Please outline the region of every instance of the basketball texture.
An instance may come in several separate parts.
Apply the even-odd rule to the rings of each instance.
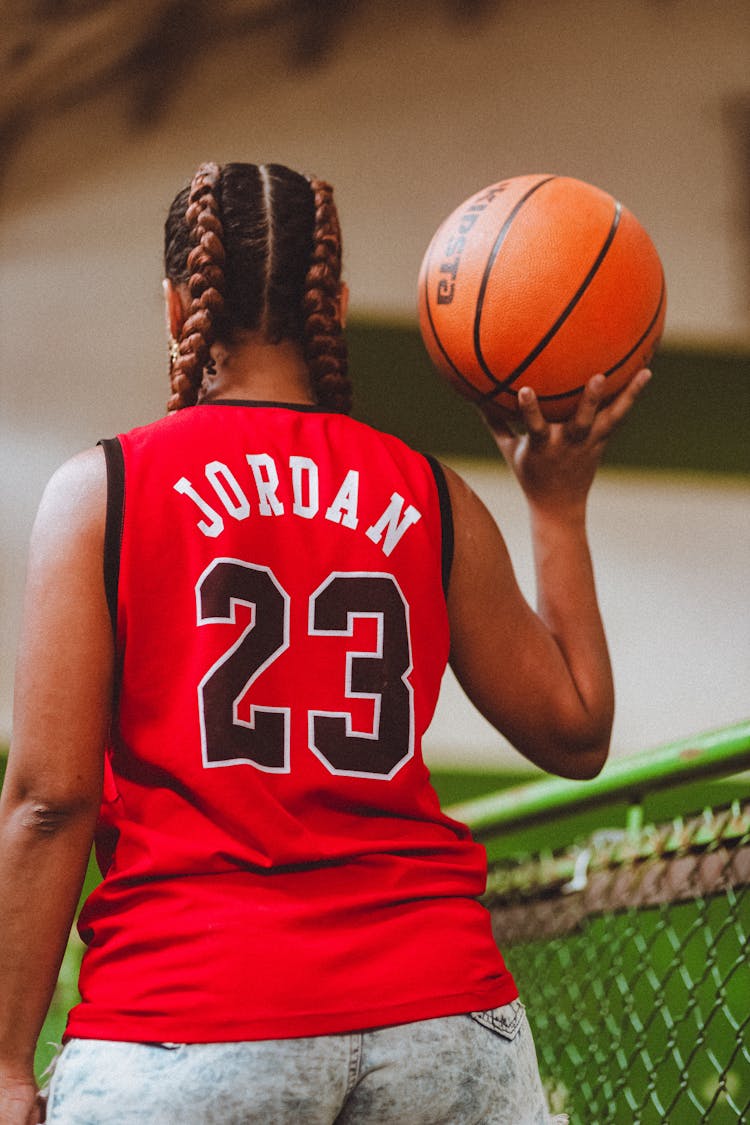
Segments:
[[[528,384],[536,390],[545,417],[562,421],[574,412],[585,382],[599,372],[607,377],[607,398],[615,394],[652,358],[662,334],[666,309],[666,289],[661,261],[651,239],[633,214],[602,189],[569,177],[539,174],[514,177],[490,186],[470,197],[440,225],[425,254],[419,277],[419,323],[424,343],[435,366],[461,394],[479,404],[488,415],[516,413],[518,389]]]

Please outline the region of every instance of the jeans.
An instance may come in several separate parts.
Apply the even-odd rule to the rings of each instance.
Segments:
[[[444,1017],[357,1033],[296,1039],[195,1044],[154,1044],[78,1039],[68,1041],[57,1061],[50,1088],[47,1116],[48,1125],[245,1125],[491,1125],[542,1125],[567,1118],[550,1118],[541,1085],[533,1040],[522,1003],[517,1001],[490,1011]]]

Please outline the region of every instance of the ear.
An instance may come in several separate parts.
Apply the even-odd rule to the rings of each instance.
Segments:
[[[339,315],[343,329],[346,325],[349,302],[349,297],[350,293],[348,285],[343,280],[340,284],[338,299]]]
[[[179,288],[169,279],[165,279],[163,283],[167,328],[170,335],[179,340],[182,329],[186,316],[182,295]]]

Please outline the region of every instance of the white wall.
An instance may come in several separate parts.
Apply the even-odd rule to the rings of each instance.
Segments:
[[[415,278],[423,251],[438,221],[470,192],[501,177],[529,171],[556,171],[594,181],[620,197],[645,223],[664,258],[670,294],[668,332],[672,338],[748,342],[747,242],[741,240],[748,190],[722,118],[722,104],[747,88],[750,27],[745,0],[630,0],[557,0],[553,5],[512,0],[499,4],[476,33],[462,32],[444,18],[442,4],[362,3],[364,17],[349,25],[329,66],[290,79],[271,36],[205,53],[153,132],[133,137],[127,126],[127,95],[118,91],[35,129],[6,171],[0,208],[0,611],[4,640],[0,673],[0,737],[10,726],[10,670],[17,631],[25,544],[43,482],[60,459],[104,436],[160,415],[166,396],[166,363],[160,292],[161,227],[168,201],[202,158],[276,160],[325,175],[336,185],[346,237],[346,269],[353,293],[352,311],[413,316]],[[642,714],[665,707],[655,691],[635,702]],[[684,565],[665,550],[661,571]],[[699,620],[686,626],[699,654]],[[636,742],[651,741],[652,729],[638,727]],[[677,720],[684,713],[679,697],[670,702]],[[651,616],[643,613],[643,636],[652,629]],[[700,503],[690,490],[680,503]]]
[[[748,686],[750,667],[750,518],[750,488],[736,481],[604,470],[594,485],[589,504],[589,533],[616,685],[616,713],[611,755],[617,757],[684,738],[747,718],[750,713]],[[447,675],[426,745],[429,762],[523,766],[523,761],[469,705],[455,679]],[[494,466],[476,463],[453,463],[487,504],[506,538],[521,587],[529,600],[534,603],[533,563],[524,502],[515,482]]]

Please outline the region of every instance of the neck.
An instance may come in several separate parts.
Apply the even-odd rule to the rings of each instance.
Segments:
[[[205,374],[201,401],[228,399],[314,404],[315,400],[311,387],[309,371],[303,357],[301,345],[287,339],[273,345],[256,333],[244,333],[228,343],[216,343],[211,350],[215,373]]]

